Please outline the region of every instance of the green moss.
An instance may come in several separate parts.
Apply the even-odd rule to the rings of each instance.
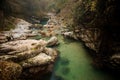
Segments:
[[[97,0],[95,0],[91,2],[91,11],[95,11],[96,9],[97,4]]]
[[[17,79],[20,75],[22,71],[22,68],[19,64],[11,62],[4,61],[0,61],[0,70],[1,68],[0,75],[0,80],[17,80]]]

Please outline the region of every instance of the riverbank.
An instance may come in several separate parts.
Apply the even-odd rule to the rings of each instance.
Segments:
[[[24,20],[16,18],[16,23],[17,21],[15,29],[13,29],[9,31],[2,31],[1,34],[2,37],[0,37],[2,41],[3,39],[4,41],[5,42],[1,42],[0,49],[0,64],[4,64],[2,65],[0,65],[0,71],[1,71],[0,75],[2,80],[13,80],[14,77],[14,80],[18,80],[18,78],[23,80],[26,79],[26,80],[30,78],[33,79],[34,79],[34,75],[35,76],[40,79],[41,79],[41,76],[49,73],[52,72],[54,63],[55,62],[57,57],[58,57],[58,51],[52,48],[48,48],[47,46],[54,46],[58,45],[58,41],[57,37],[53,36],[49,36],[51,37],[47,40],[41,39],[36,40],[31,38],[31,37],[40,36],[44,36],[38,31],[40,30],[41,31],[40,27],[39,30],[37,30],[38,29],[39,25],[34,26],[34,24],[32,24]],[[13,70],[14,69],[11,67],[14,67],[17,66],[21,69],[17,70]],[[9,74],[5,76],[4,74],[8,72],[9,73],[11,74]],[[10,68],[11,70],[7,71],[9,70],[6,68]],[[13,71],[14,71],[14,74],[12,74]],[[35,28],[35,29],[34,31],[33,28]],[[2,38],[3,37],[5,38]]]

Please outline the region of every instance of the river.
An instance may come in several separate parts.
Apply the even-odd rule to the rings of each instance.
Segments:
[[[60,35],[56,36],[58,37],[60,44],[58,47],[55,47],[59,50],[60,54],[59,57],[56,62],[54,66],[54,71],[53,69],[52,75],[50,79],[51,80],[119,80],[117,79],[111,74],[100,70],[96,68],[92,65],[92,57],[91,57],[89,52],[87,51],[85,47],[82,43],[82,42],[69,39],[63,38],[64,37]],[[55,19],[57,18],[52,14],[49,15],[51,15],[51,19],[53,19],[53,21],[59,21]]]
[[[60,45],[56,48],[60,51],[60,55],[55,65],[54,70],[52,76],[50,80],[119,80],[117,79],[116,79],[110,74],[102,71],[93,67],[91,63],[92,63],[92,59],[90,55],[89,57],[89,54],[81,42],[76,41],[68,39],[64,39],[62,36],[58,36],[60,43]]]
[[[92,61],[92,57],[91,57],[89,52],[86,49],[82,43],[82,42],[69,39],[63,38],[59,33],[57,36],[60,43],[61,44],[56,47],[54,47],[58,49],[60,53],[58,58],[54,66],[54,68],[52,74],[49,79],[46,80],[119,80],[114,77],[114,76],[109,73],[105,72],[95,68],[94,66],[93,68]],[[34,39],[38,39],[42,38],[41,36],[38,36],[34,37]],[[54,30],[58,32],[60,31],[56,30]],[[42,23],[46,23],[48,22],[44,22]]]
[[[111,74],[100,70],[96,68],[92,65],[92,57],[91,57],[89,52],[87,51],[85,47],[82,43],[82,42],[69,39],[64,38],[60,34],[57,36],[60,43],[61,44],[57,47],[54,47],[58,49],[60,53],[59,57],[56,62],[54,66],[54,71],[53,69],[52,75],[50,79],[51,80],[119,80],[117,79]],[[51,19],[52,19],[56,21],[57,21],[55,16],[53,15],[52,14]]]

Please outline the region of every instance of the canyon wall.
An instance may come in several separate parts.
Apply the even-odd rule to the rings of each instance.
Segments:
[[[61,17],[66,18],[62,20],[66,21],[68,27],[69,27],[73,30],[75,34],[78,39],[83,41],[86,46],[90,49],[94,51],[92,54],[94,57],[94,64],[95,62],[96,66],[103,67],[108,67],[113,69],[120,70],[120,36],[119,32],[120,20],[120,6],[119,8],[120,1],[118,0],[81,0],[71,0],[71,2],[62,10],[61,11],[58,15],[63,16]],[[72,15],[67,15],[66,12],[72,13],[70,14]],[[68,5],[71,3],[73,5]],[[68,20],[65,20],[66,19]]]

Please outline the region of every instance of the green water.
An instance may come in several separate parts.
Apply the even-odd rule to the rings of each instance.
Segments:
[[[71,40],[66,40],[61,37],[59,37],[60,43],[59,47],[58,45],[58,49],[60,52],[60,56],[57,61],[55,65],[54,70],[52,76],[50,80],[119,80],[114,78],[114,77],[107,73],[101,71],[94,68],[91,63],[92,63],[92,60],[90,56],[89,55],[89,54],[85,49],[83,45],[79,42]]]
[[[40,24],[44,25],[47,24],[47,23],[49,19],[47,18],[43,18],[40,23]]]
[[[93,67],[91,63],[92,63],[92,59],[88,52],[87,51],[84,47],[82,43],[80,42],[68,39],[64,39],[62,36],[58,36],[58,37],[60,44],[57,48],[60,52],[59,58],[57,60],[54,66],[54,69],[52,75],[50,79],[48,79],[50,77],[46,77],[44,78],[48,78],[43,80],[120,80],[120,79],[115,78],[115,76],[111,75],[111,74],[100,70],[95,68],[96,67]],[[42,38],[41,36],[37,36],[33,38],[40,40],[38,39],[42,39],[40,38],[47,40],[50,38]],[[44,25],[47,23],[47,20],[46,20],[41,23]]]

